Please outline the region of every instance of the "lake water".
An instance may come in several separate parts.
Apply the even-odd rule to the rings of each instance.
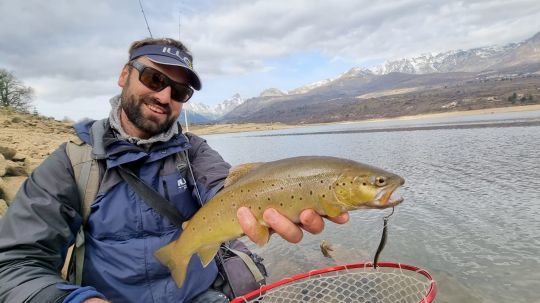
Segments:
[[[204,136],[212,147],[216,149],[233,165],[247,162],[264,161],[303,155],[324,155],[348,158],[380,167],[403,176],[407,182],[399,192],[406,200],[395,211],[389,222],[389,239],[381,257],[381,261],[405,263],[425,269],[433,275],[439,289],[436,302],[540,302],[540,111],[522,112],[420,120],[338,124],[265,132],[242,133]],[[340,264],[371,262],[380,239],[383,218],[391,210],[361,210],[351,213],[350,223],[343,225],[329,224],[321,235],[308,235],[296,246],[274,236],[268,245],[255,250],[264,257],[270,272],[270,282],[314,269]],[[323,257],[318,245],[324,238],[334,245],[334,260]]]

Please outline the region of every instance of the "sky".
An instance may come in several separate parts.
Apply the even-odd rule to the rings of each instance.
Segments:
[[[131,42],[150,36],[140,5],[142,4],[152,36],[179,38],[193,52],[195,69],[202,80],[203,88],[193,96],[192,101],[213,106],[238,93],[245,99],[257,96],[265,89],[274,88],[286,91],[321,80],[335,77],[353,67],[370,68],[385,61],[445,51],[520,42],[540,31],[540,0],[450,1],[428,0],[379,1],[375,0],[260,0],[102,0],[0,0],[0,68],[6,69],[36,91],[32,105],[40,114],[60,119],[69,118],[76,121],[85,118],[99,119],[107,116],[110,109],[109,99],[120,92],[117,82],[119,73],[128,58],[127,51]]]

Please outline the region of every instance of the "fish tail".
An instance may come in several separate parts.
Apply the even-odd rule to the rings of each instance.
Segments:
[[[185,246],[181,247],[177,247],[176,243],[172,242],[156,251],[154,255],[159,261],[159,262],[168,267],[174,280],[179,288],[182,286],[185,279],[189,262],[192,254],[187,251]]]

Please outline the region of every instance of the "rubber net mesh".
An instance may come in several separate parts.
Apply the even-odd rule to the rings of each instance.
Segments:
[[[375,270],[370,267],[367,268],[346,269],[338,271],[314,275],[297,281],[292,281],[269,290],[258,297],[244,302],[268,302],[276,303],[281,302],[285,303],[304,302],[326,302],[330,303],[339,302],[368,302],[373,303],[394,302],[424,302],[429,303],[425,298],[429,291],[431,282],[426,276],[414,271],[397,268],[380,267]]]

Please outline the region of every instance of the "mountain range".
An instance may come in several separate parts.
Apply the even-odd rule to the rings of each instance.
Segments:
[[[371,69],[355,67],[333,78],[319,81],[285,92],[273,87],[264,91],[259,96],[244,100],[238,93],[212,108],[200,103],[188,103],[188,119],[193,123],[225,122],[230,123],[259,122],[311,123],[386,117],[434,112],[508,106],[530,103],[540,103],[540,32],[523,42],[497,46],[483,47],[466,50],[453,50],[441,53],[421,55],[417,57],[388,61]]]

